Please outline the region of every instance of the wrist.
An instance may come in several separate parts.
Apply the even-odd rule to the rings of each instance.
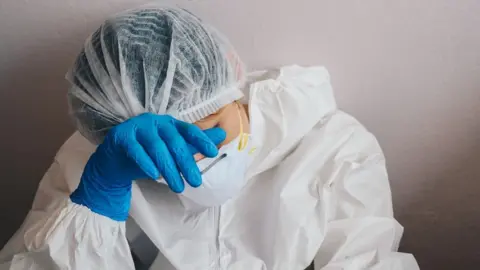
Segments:
[[[110,218],[117,221],[124,221],[127,219],[130,206],[131,196],[131,184],[117,187],[105,187],[101,181],[96,181],[83,176],[77,188],[70,196],[71,202],[87,207],[93,212]]]

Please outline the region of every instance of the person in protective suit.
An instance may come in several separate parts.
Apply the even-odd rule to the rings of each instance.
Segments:
[[[166,7],[149,7],[124,12],[109,19],[88,38],[67,77],[71,85],[68,95],[72,115],[78,129],[59,150],[53,163],[40,183],[32,208],[21,227],[0,252],[0,269],[135,269],[127,238],[126,220],[133,221],[160,251],[150,269],[171,270],[175,269],[302,270],[314,262],[315,269],[419,269],[412,255],[396,252],[403,229],[393,217],[391,195],[383,153],[374,136],[352,117],[337,109],[327,69],[320,67],[287,66],[277,69],[246,74],[242,61],[224,36],[186,10]]]

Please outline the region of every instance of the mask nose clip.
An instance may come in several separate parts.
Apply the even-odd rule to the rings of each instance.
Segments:
[[[214,161],[201,171],[201,173],[202,175],[207,172],[220,161],[225,158],[227,157],[227,153],[223,153],[223,154],[214,160]]]

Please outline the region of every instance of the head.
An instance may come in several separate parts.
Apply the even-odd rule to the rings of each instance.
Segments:
[[[224,128],[227,133],[227,143],[239,135],[240,127],[248,128],[248,120],[243,106],[239,106],[236,101],[244,96],[239,87],[243,81],[243,66],[233,48],[225,38],[215,30],[187,11],[174,8],[148,8],[124,12],[109,19],[89,37],[67,76],[72,85],[69,91],[70,108],[78,129],[87,139],[96,144],[100,143],[111,128],[133,117],[146,112],[171,115],[180,120],[196,124],[203,129],[218,126]]]

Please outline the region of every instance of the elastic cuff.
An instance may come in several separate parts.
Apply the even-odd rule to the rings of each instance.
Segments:
[[[116,221],[126,221],[128,217],[128,213],[130,208],[131,198],[131,188],[123,190],[117,190],[112,193],[108,193],[90,189],[81,180],[79,187],[70,195],[70,199],[73,203],[84,206],[90,209],[91,211],[103,216],[108,217]]]
[[[242,99],[244,96],[243,92],[239,89],[235,87],[227,90],[223,91],[221,95],[216,96],[197,105],[184,111],[180,112],[176,116],[177,119],[186,122],[190,123],[194,123],[216,112],[226,105],[238,100]]]

